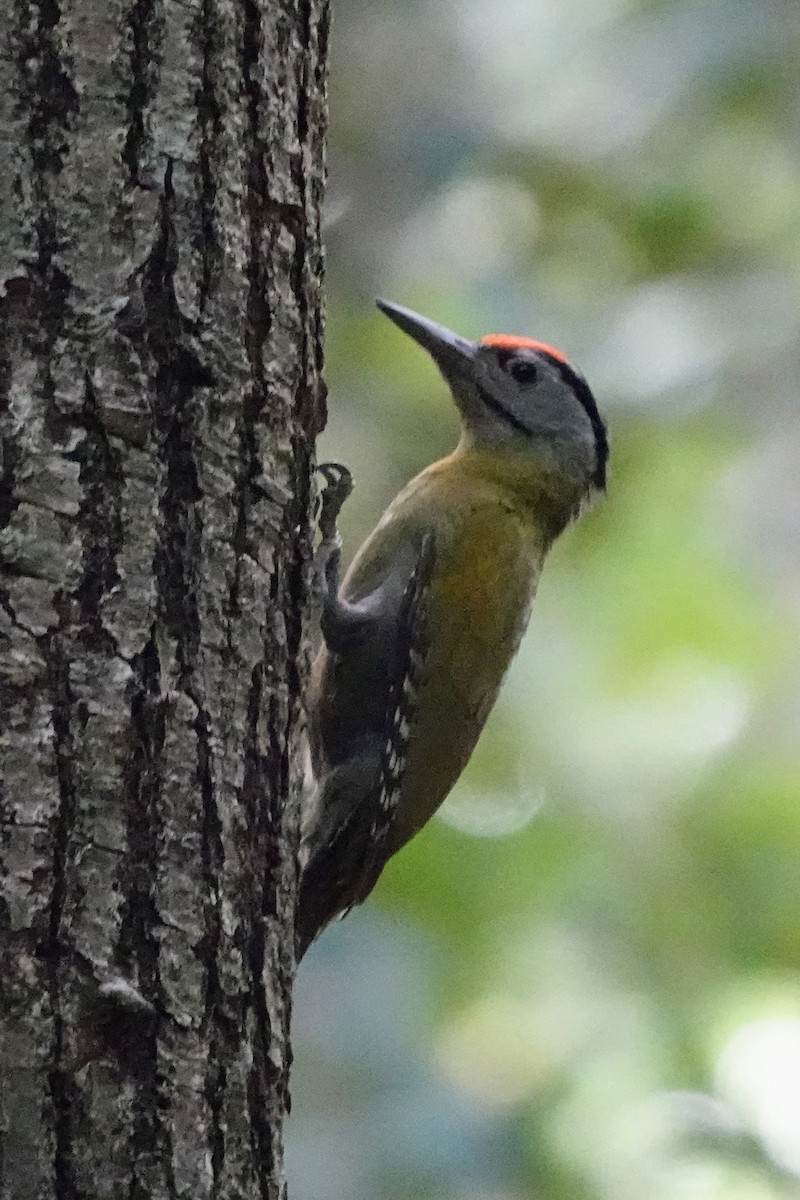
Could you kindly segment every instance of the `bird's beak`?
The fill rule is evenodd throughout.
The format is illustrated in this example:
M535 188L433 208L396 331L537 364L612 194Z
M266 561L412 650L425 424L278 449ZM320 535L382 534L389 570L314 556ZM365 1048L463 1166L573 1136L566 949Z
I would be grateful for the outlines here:
M406 308L378 298L376 302L378 308L402 330L412 338L429 353L447 380L452 383L472 372L477 348L476 344L455 334L449 330Z

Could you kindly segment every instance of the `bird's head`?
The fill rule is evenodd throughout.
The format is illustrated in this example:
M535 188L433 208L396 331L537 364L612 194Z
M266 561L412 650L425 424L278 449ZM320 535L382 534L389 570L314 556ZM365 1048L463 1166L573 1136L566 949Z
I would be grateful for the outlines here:
M586 380L557 349L523 336L491 334L474 343L404 307L379 299L378 308L431 355L451 389L467 436L480 446L506 448L530 457L533 464L566 487L587 493L605 489L609 449L606 429Z

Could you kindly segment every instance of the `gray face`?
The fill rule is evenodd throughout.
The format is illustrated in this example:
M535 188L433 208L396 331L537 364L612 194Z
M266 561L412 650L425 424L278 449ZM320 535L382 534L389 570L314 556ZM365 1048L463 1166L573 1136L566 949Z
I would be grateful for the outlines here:
M406 308L379 300L378 307L396 324L430 353L452 390L467 431L486 444L506 445L518 452L529 453L533 461L582 490L605 488L608 442L605 428L586 380L561 357L543 347L520 345L520 339L496 337L485 343L468 341Z
M532 457L544 461L571 480L585 480L586 487L604 488L608 452L606 432L587 382L570 365L546 352L525 347L508 348L477 343L470 358L454 370L442 368L468 429L483 440L529 450Z

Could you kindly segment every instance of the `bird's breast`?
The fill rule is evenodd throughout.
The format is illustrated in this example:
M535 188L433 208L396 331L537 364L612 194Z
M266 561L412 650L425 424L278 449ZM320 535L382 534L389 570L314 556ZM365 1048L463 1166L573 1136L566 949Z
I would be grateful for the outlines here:
M490 495L467 500L437 545L435 577L427 599L425 640L427 648L403 784L402 817L397 829L398 845L412 836L436 810L464 769L499 691L503 679L527 626L543 556L542 544L535 527L508 504Z

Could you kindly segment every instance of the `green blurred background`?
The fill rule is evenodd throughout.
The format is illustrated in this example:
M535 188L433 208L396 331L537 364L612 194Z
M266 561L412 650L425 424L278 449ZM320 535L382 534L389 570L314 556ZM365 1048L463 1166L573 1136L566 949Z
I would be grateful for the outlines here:
M521 332L561 346L587 375L612 431L609 497L558 543L545 570L528 635L474 759L440 816L391 863L369 903L324 935L305 960L296 989L294 1111L288 1129L291 1200L783 1200L800 1195L800 349L797 322L800 275L800 8L796 0L409 0L334 0L328 251L328 372L331 418L319 455L348 462L358 480L343 526L351 554L399 486L454 443L456 415L430 361L372 307L382 294L473 337L489 331Z

